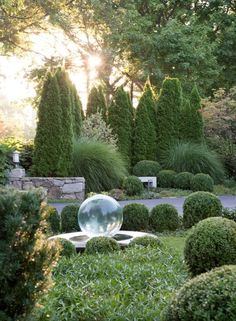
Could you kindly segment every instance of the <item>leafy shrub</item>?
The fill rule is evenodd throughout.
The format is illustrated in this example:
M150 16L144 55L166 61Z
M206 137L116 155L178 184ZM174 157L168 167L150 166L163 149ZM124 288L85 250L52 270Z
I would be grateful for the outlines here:
M223 208L222 213L222 217L225 218L232 220L236 222L236 208L232 209L227 208Z
M66 233L69 232L73 232L80 231L80 228L78 222L78 213L80 206L78 205L68 205L64 207L61 213L61 231Z
M36 307L34 315L39 316L36 318L31 317L30 321L55 320L65 321L82 319L84 321L109 320L159 320L161 312L167 301L174 290L182 285L186 278L186 273L183 261L182 256L177 254L170 255L170 251L164 248L135 246L121 251L107 254L93 255L77 255L68 260L62 258L54 269L54 286Z
M156 231L158 232L162 232L165 230L173 230L171 231L178 229L179 225L179 222L178 213L176 209L173 205L167 204L162 204L155 206L151 211L149 221L149 225L151 229Z
M215 182L219 182L223 180L224 176L224 170L223 166L217 156L214 152L208 150L205 145L201 145L190 143L186 143L180 142L171 146L163 153L161 161L162 167L169 168L178 172L190 172L194 174L201 173L209 174L213 178Z
M60 214L59 216L57 209L53 207L48 205L46 209L47 209L47 218L49 233L52 234L58 234L60 231Z
M125 178L123 184L123 188L126 194L132 196L136 195L140 195L143 191L144 189L143 184L139 178L135 176L129 176Z
M0 196L0 209L1 217L0 234L1 238L0 251L1 252L0 259L1 274L0 283L0 307L1 305L0 319L10 321L24 319L33 307L38 298L50 285L49 278L52 268L56 261L59 253L53 242L48 242L43 232L46 226L46 208L41 204L42 200L40 192L23 192L19 193L7 192Z
M122 180L127 174L124 162L120 153L111 146L105 143L91 141L81 140L74 143L73 155L72 168L72 176L81 176L85 178L86 182L86 192L94 192L107 191L113 188L117 188L120 184Z
M136 231L134 230L140 231L144 231L148 229L148 225L149 213L148 209L145 205L136 203L132 203L134 204L129 204L124 207L123 210L123 221L122 228L123 230L127 230Z
M159 186L165 188L169 188L174 186L174 183L176 172L172 170L161 170L158 175L158 180L157 182Z
M60 256L64 256L64 257L68 258L76 254L76 249L73 243L66 239L60 238L56 240L59 242L61 248L60 252Z
M159 163L155 161L147 160L142 160L144 161L139 161L133 168L133 174L136 176L157 176L161 169L161 167Z
M228 264L236 264L236 223L230 220L219 217L212 217L199 222L191 231L186 240L184 252L185 261L190 271L193 276L210 270L213 268Z
M12 163L10 159L10 156L13 150L6 145L2 144L0 144L0 185L5 184L7 180L7 169L8 171L11 167Z
M235 302L236 298L236 266L232 265L233 266L224 266L213 270L207 273L202 274L188 281L177 293L174 298L169 304L162 317L162 321L206 321L210 320L225 321L234 321L236 313L236 306Z
M185 190L190 190L191 188L191 181L194 176L192 173L187 172L183 172L176 175L174 181L174 186L177 188Z
M196 191L205 191L212 192L214 187L214 182L212 178L207 174L199 173L194 176L191 181L191 190Z
M86 254L90 254L103 253L103 254L112 252L120 250L120 246L118 242L112 238L110 237L100 236L98 237L94 237L89 240L86 244L85 252Z
M222 209L222 205L220 201L215 195L208 192L197 192L190 194L186 199L183 206L183 224L185 228L189 228L200 221L208 217L217 216L221 216Z
M140 236L142 237L137 237L132 240L129 244L129 247L141 246L144 247L158 247L162 246L162 244L160 240L156 237L148 236Z

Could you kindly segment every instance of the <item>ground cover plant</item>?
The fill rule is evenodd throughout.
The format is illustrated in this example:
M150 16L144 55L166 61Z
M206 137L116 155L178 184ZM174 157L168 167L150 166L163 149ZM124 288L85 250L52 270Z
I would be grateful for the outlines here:
M135 320L139 321L148 320L159 320L161 312L170 298L174 290L182 285L186 278L186 273L181 255L170 253L168 249L159 247L135 247L126 250L108 254L86 255L78 255L68 260L63 258L60 261L54 272L54 280L55 284L51 291L44 298L41 306L38 306L30 320L71 321L124 320Z

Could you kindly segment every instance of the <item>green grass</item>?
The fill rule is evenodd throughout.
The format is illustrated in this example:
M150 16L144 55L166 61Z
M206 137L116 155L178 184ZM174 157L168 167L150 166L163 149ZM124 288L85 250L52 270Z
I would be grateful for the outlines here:
M174 252L175 252L179 255L183 257L183 254L186 237L182 236L160 236L159 238L167 247L172 248Z
M69 259L62 258L54 272L54 286L39 304L34 312L30 317L30 321L43 321L47 320L54 321L90 321L111 320L127 321L160 320L160 314L167 304L174 291L181 286L185 282L187 275L180 250L170 250L165 247L144 247L136 246L136 247L109 254L85 255L87 254L78 255ZM177 238L172 238L171 244L176 244ZM165 237L163 239L166 244Z

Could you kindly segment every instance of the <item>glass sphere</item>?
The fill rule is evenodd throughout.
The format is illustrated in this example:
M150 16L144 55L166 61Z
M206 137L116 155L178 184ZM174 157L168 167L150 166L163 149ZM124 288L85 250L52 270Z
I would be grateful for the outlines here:
M99 194L86 199L81 205L78 214L78 222L81 229L86 235L90 237L99 236L110 236L114 235L119 231L123 221L123 211L121 207L117 201L111 197L104 195Z

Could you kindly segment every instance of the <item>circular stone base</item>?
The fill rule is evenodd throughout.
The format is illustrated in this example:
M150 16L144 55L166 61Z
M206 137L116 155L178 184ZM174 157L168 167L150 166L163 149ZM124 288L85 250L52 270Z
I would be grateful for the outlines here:
M71 233L68 233L56 235L49 238L50 239L62 238L71 241L75 246L77 250L84 250L87 242L90 238L83 233L85 232L75 232ZM141 232L131 231L120 231L112 237L119 243L121 247L126 247L134 238L146 236L150 236L156 238L157 238L157 236L153 234Z

